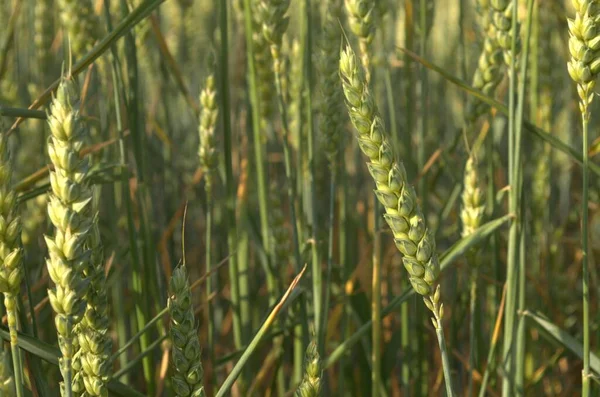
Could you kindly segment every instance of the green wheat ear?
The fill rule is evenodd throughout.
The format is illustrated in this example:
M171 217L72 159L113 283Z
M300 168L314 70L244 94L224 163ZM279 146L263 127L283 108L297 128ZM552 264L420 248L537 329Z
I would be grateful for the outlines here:
M453 396L450 368L442 322L444 307L441 298L440 287L437 283L440 267L433 233L428 229L413 187L408 182L404 166L397 160L373 97L369 90L368 83L350 46L341 51L340 72L348 113L356 131L355 136L361 150L368 158L367 166L376 185L375 194L385 210L384 217L392 232L397 249L403 254L402 261L409 274L409 280L414 290L423 297L425 305L433 314L431 320L435 328L442 357L447 394Z
M172 360L175 372L172 377L172 381L176 396L186 397L191 396L198 397L205 396L203 381L203 369L201 361L201 348L197 333L197 329L192 302L192 297L185 265L179 265L173 272L169 286L169 292L168 307L170 315L170 334L172 342Z
M91 251L87 245L93 223L91 208L92 192L86 181L89 166L87 158L81 158L81 150L88 133L80 118L77 90L73 81L64 79L60 84L50 107L48 119L51 134L48 144L48 152L55 169L50 173L51 191L48 206L48 215L55 229L54 236L45 236L50 258L46 262L49 275L55 285L48 290L49 301L56 315L55 319L61 356L59 363L64 382L61 386L63 393L69 394L67 389L71 389L73 377L73 360L77 347L77 337L74 333L74 329L82 320L86 310L86 295L90 280L84 275L90 265Z
M90 266L85 273L90 282L86 297L87 304L84 318L77 328L77 335L79 348L76 359L81 368L76 375L74 383L81 380L85 389L89 396L108 396L107 384L111 374L111 367L110 356L112 349L112 340L109 334L109 325L106 280L104 269L104 260L102 244L96 218L93 225L90 238L87 244L92 250ZM76 379L78 374L81 379Z
M597 54L600 49L600 36L599 32L600 22L600 8L594 1L588 0L574 0L573 4L576 10L576 14L574 19L568 19L569 35L569 49L571 57L567 65L569 74L573 80L577 85L577 89L580 101L580 111L585 120L589 120L589 108L594 96L594 89L596 82L596 78L600 70L600 56Z
M371 57L372 59L371 47L375 34L375 25L373 19L375 15L375 8L376 2L373 0L345 0L345 5L348 17L348 22L351 30L355 36L359 39L359 43L361 56L361 61L366 74L367 81L370 81Z
M52 42L54 37L53 0L38 0L35 2L34 15L34 42L36 50L36 59L38 63L41 82L43 84L52 64L52 51L51 53Z
M7 320L10 336L10 341L13 358L13 367L20 371L21 364L17 333L18 323L17 319L18 301L23 274L22 260L24 251L21 247L21 223L20 218L17 214L16 193L11 186L12 168L8 147L8 135L1 131L0 136L0 290L4 295L4 300L7 316ZM22 387L20 377L16 378L17 387Z
M199 152L200 164L205 173L207 195L210 195L212 190L213 174L218 165L218 155L215 138L215 127L217 122L218 110L216 99L216 95L214 75L210 74L206 79L204 88L200 95L201 112L199 120L199 127L200 145Z
M472 156L468 158L466 165L464 175L464 185L462 197L462 207L460 216L463 224L462 236L465 237L474 233L477 228L481 225L485 209L485 204L482 190L480 186L479 175L477 169L477 164Z
M427 227L413 187L408 183L405 169L402 163L397 161L393 149L388 140L387 134L373 98L368 88L368 84L352 50L349 46L341 52L340 71L348 112L356 131L356 137L362 151L369 159L367 165L376 185L375 192L379 201L384 207L386 213L384 217L393 233L396 246L403 255L403 263L410 276L409 280L416 292L425 297L433 296L439 271L439 264L433 236Z
M69 37L72 51L75 59L79 59L91 49L99 36L99 31L100 27L98 18L94 11L91 0L57 0L60 12L61 22Z
M510 0L490 0L491 20L495 28L496 39L499 46L503 50L504 60L508 67L511 63L511 58L517 56L520 50L520 38L519 33L520 27L518 21L516 28L517 35L516 39L517 43L517 54L512 54L512 26L513 2Z
M312 340L307 348L306 353L304 366L305 366L303 379L295 393L295 397L317 397L320 395L322 370L321 365L321 361L315 340Z
M286 14L290 4L290 0L259 0L259 17L262 24L262 32L264 37L269 44L273 61L273 69L276 74L280 73L282 69L282 62L281 49L283 36L289 24L289 18Z
M323 148L331 165L335 164L335 159L339 149L340 141L340 132L342 128L342 118L341 105L343 101L342 93L342 89L339 78L339 58L338 54L340 45L341 31L338 22L342 15L341 0L329 0L323 27L323 36L321 42L321 48L319 61L317 66L322 75L323 79L321 86L321 97L319 127L323 144Z

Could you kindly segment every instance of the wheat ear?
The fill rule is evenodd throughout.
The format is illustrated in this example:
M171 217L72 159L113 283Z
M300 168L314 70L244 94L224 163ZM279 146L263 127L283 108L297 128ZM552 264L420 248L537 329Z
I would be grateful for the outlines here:
M73 80L63 79L51 104L48 118L51 134L48 144L48 152L55 169L50 173L51 191L48 206L49 217L55 228L55 236L45 236L50 256L47 262L48 273L55 286L48 290L49 300L56 315L55 319L61 356L59 363L64 382L60 385L63 396L72 396L72 362L77 346L77 337L73 331L75 326L81 322L86 310L86 301L85 296L88 289L89 281L84 275L84 271L88 268L92 251L86 246L92 226L91 201L92 197L91 190L85 181L89 167L87 158L81 158L81 149L88 132L80 119L78 97Z
M21 355L18 347L17 324L18 297L23 275L22 261L23 253L20 242L21 228L20 218L17 214L16 193L11 186L12 166L9 156L8 143L8 136L3 131L0 135L0 290L4 295L4 302L6 310L10 339L13 366L15 373L15 384L18 397L24 395L20 373L22 367L21 362Z
M86 392L90 396L108 396L107 384L111 375L111 367L110 356L112 349L112 340L108 334L109 326L106 280L104 269L104 261L103 248L96 217L93 223L90 237L87 244L92 251L90 265L84 275L91 281L86 296L87 305L84 318L77 328L78 347L77 358L80 369L75 376L74 383L82 382Z
M376 185L375 193L379 201L384 207L386 213L384 217L393 233L395 245L403 255L403 263L409 274L410 283L416 292L423 296L425 304L433 314L432 321L437 333L443 360L448 395L453 396L448 359L442 325L443 309L439 285L435 286L439 272L439 263L433 235L427 227L413 187L408 183L405 169L401 162L397 162L393 149L388 140L387 134L364 75L357 62L356 56L351 47L347 46L341 53L340 71L347 109L351 120L357 132L355 136L362 151L369 159L367 165Z
M203 369L201 361L201 348L197 333L197 329L192 302L192 297L185 265L179 265L173 272L169 286L168 308L170 315L170 334L172 342L172 360L175 372L171 379L176 396L181 397L193 396L198 397L205 397L203 382Z
M295 393L295 397L317 397L320 395L321 385L321 377L322 373L321 364L321 360L318 351L317 343L313 340L309 344L306 351L304 367L304 376L298 388Z
M98 32L100 27L98 18L94 11L91 0L57 0L60 12L61 23L69 36L72 51L75 58L78 59L87 53L93 46L95 41L98 37Z
M375 1L371 0L345 0L345 6L347 13L349 26L354 35L359 39L359 45L361 56L361 61L368 81L370 80L371 60L372 56L371 51L371 47L375 34L375 27L373 19L375 15Z
M215 137L215 130L218 114L218 109L216 99L216 95L214 75L211 74L206 78L204 88L201 92L200 96L201 112L199 122L200 145L199 152L200 164L205 173L206 187L206 192L209 197L212 192L213 176L215 170L218 165L218 160Z

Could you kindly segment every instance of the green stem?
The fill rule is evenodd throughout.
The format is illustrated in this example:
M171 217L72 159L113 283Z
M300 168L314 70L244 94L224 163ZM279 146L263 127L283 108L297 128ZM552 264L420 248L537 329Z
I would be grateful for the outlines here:
M502 382L502 397L509 397L514 390L515 372L515 346L514 342L518 271L519 233L519 220L518 189L515 177L518 173L519 166L515 159L521 143L517 140L515 129L516 125L516 102L517 70L515 60L516 56L517 24L517 1L513 0L512 33L511 53L509 69L509 109L508 156L508 165L509 183L511 187L509 198L509 211L516 216L511 223L509 231L507 262L507 294L505 310L505 319L503 349L503 359L505 370L505 375Z
M486 397L486 391L489 380L490 375L492 366L494 365L493 361L494 361L497 344L494 342L491 346L488 355L486 368L484 373L479 391L478 397Z
M425 138L427 130L428 115L427 108L427 87L428 83L427 74L427 70L422 64L420 67L420 82L421 86L420 99L420 127L418 130L417 158L418 172L422 172L426 160L425 143ZM426 58L427 25L427 0L420 0L419 11L419 22L421 34L419 41L419 50L421 57ZM427 198L426 187L426 177L420 177L418 184L418 196L422 198ZM427 214L427 201L423 200L421 203L423 213Z
M264 149L262 144L260 120L260 98L257 91L255 66L254 57L254 43L252 39L252 0L244 0L244 13L246 50L247 64L248 70L247 77L252 115L253 142L255 159L258 193L262 243L266 253L271 254L268 214L267 188L265 180L264 153ZM273 279L272 275L267 272L267 279ZM274 283L274 280L269 281Z
M316 207L315 176L315 152L313 124L312 93L312 29L311 25L312 17L312 8L309 0L305 0L305 29L306 39L304 51L304 82L306 89L306 114L307 136L308 180L308 185L310 193L309 199L310 201L311 233L312 245L311 243L312 263L313 295L314 307L315 329L317 335L323 334L324 320L327 314L323 312L323 278L320 260L320 256L318 251L317 234L318 224ZM323 350L318 352L322 354Z
M520 314L525 310L526 290L525 254L526 234L523 223L520 226L520 247L519 253L520 257L519 264L518 297L519 295L518 310L517 341L516 346L517 350L515 391L515 395L520 396L525 396L525 366L526 344L525 326L526 326L525 318Z
M11 352L13 364L14 380L17 397L21 397L24 396L22 373L22 365L21 354L17 342L17 322L16 311L18 303L16 297L11 294L5 294L5 306L7 309L7 321L10 335ZM12 311L9 307L14 307Z
M124 344L112 355L108 361L113 362L118 357L124 353L134 344L136 340L140 339L146 332L149 329L160 320L168 313L168 308L166 307L159 312L158 312L156 316L152 319L142 328Z
M347 256L347 244L350 225L347 216L347 207L348 187L346 183L346 173L342 172L339 177L340 181L339 198L339 208L338 212L339 216L338 226L339 230L339 262L341 267L342 281L341 285L342 291L342 295L345 301L349 301L349 297L346 293L346 285L351 273L351 268ZM340 334L346 339L350 334L349 326L350 318L350 304L344 304L343 307L341 330ZM339 392L341 396L345 396L346 381L345 372L345 360L340 359L339 368ZM340 157L343 158L345 152L341 150ZM344 144L342 147L346 147Z
M290 209L290 213L292 228L292 235L294 251L295 265L295 270L300 272L302 265L302 261L300 249L298 227L295 202L295 186L292 174L291 156L288 137L289 131L287 120L287 116L281 84L281 74L276 71L275 78L279 109L283 128L282 141L283 145L285 169L287 184L287 191ZM304 320L302 333L303 335L303 345L306 345L306 339L308 335L307 324ZM303 319L307 319L306 309L305 305L301 302L301 315Z
M410 395L410 356L411 348L410 343L411 337L410 333L411 333L409 309L408 305L402 305L400 310L401 322L401 339L400 343L403 356L401 370L401 381L403 393L405 395ZM409 282L405 279L403 282L403 288L407 289L411 288Z
M151 354L157 347L161 346L162 342L169 338L168 334L164 334L158 338L137 356L131 360L129 362L127 366L122 368L117 372L113 374L113 379L119 379L124 376L135 368L143 358Z
M331 172L329 210L328 239L327 267L326 271L325 286L325 297L321 323L326 325L326 319L329 308L330 298L330 286L333 263L334 232L335 212L336 183L337 175L337 171L335 161L332 161L331 166ZM321 329L318 340L318 347L319 351L325 351L326 330L326 326Z
M478 395L478 397L485 397L486 393L487 385L489 381L490 373L492 373L495 367L496 362L495 357L498 344L500 328L501 324L499 323L503 317L501 312L505 303L505 295L503 295L498 312L498 317L496 320L491 339L490 344L490 348L488 352L487 360L485 369L481 384Z
M454 397L455 395L453 390L451 373L450 368L450 363L446 345L442 321L439 311L435 310L433 313L436 319L437 324L436 329L436 333L440 350L442 360L442 364L444 375L446 391L447 397Z
M61 372L63 379L64 388L63 397L73 397L72 386L72 355L62 355L62 362L60 366ZM64 337L62 342L65 347L65 351L69 352L73 352L73 338ZM73 335L73 328L70 317L65 325L66 330L65 335Z
M478 348L476 333L477 300L477 280L478 274L477 263L472 260L468 260L469 265L473 267L471 278L470 293L470 312L469 335L470 340L469 345L470 345L469 366L468 391L467 395L472 397L473 385L473 376L477 362L477 346Z
M136 319L138 328L142 328L146 322L147 316L150 315L151 295L143 293L150 287L149 283L151 271L149 251L153 246L149 244L146 232L146 214L143 201L140 201L140 228L142 240L146 245L142 247L142 263L139 256L136 229L127 174L123 172L122 181L127 209L127 216L129 231L129 241L132 253L133 265L132 285L135 296L135 305ZM146 148L143 129L140 117L138 98L139 82L137 71L137 59L135 41L132 35L129 31L125 36L126 60L129 84L128 90L123 93L128 114L129 126L134 144L133 149L138 180L137 199L143 198L142 192L145 180L144 155ZM148 394L154 394L154 365L152 356L146 356L142 362L144 379L146 384ZM128 161L124 141L122 135L122 128L118 128L120 136L120 145L122 166L126 169ZM150 334L144 334L140 340L140 350L145 350L150 343ZM119 95L115 91L115 96Z
M207 344L210 349L211 365L214 365L214 332L213 309L213 305L210 298L213 289L212 282L213 277L209 275L206 281L206 299L207 309L208 333ZM212 252L211 254L212 234L212 206L213 208L211 192L207 190L206 193L207 199L206 220L205 243L205 258L206 274L210 274L211 270L211 260ZM211 178L211 175L207 175L207 178Z
M420 84L419 103L419 126L417 130L417 172L421 173L424 168L426 160L426 147L425 143L429 119L427 108L428 73L426 69L423 65L419 65L419 80ZM426 317L422 306L418 304L416 315L418 327L420 328L417 333L418 342L417 345L417 357L419 357L419 367L417 387L424 395L428 395L428 384L427 380L428 376L428 363L426 357L425 350L428 343L428 336L424 329L424 323L423 319ZM418 13L419 25L419 53L421 57L426 58L427 44L427 6L428 0L419 0L419 9ZM427 176L423 175L419 180L417 186L417 191L418 197L422 198L421 203L421 207L423 214L427 214L428 204L427 200L428 196Z
M228 39L228 33L227 0L221 0L220 5L220 32L221 36L220 63L220 95L223 120L224 148L226 176L226 208L227 238L230 257L229 262L229 272L232 307L234 340L236 348L240 348L243 344L244 339L242 329L242 320L240 310L239 283L238 285L239 276L237 258L233 253L236 249L237 231L235 213L235 182L233 177L232 154L232 139L230 114L229 91Z
M381 236L379 232L379 204L376 197L374 199L374 210L373 208L374 220L373 251L372 286L371 309L371 314L373 326L372 331L372 348L371 361L372 365L371 376L372 388L371 395L375 397L379 396L381 376L381 334L382 330L381 309Z
M520 67L520 81L518 89L518 99L513 126L515 135L514 146L514 173L511 183L511 193L514 202L516 218L513 224L516 224L519 241L517 245L518 250L515 254L517 258L518 273L516 277L518 282L516 294L519 302L513 301L514 305L518 305L512 314L518 316L521 311L525 310L526 294L525 283L526 275L525 250L526 236L523 219L523 184L522 139L525 97L525 87L527 78L534 0L528 0L527 5L528 13L525 32L525 44ZM518 321L516 342L515 362L514 374L515 374L513 395L522 396L524 392L525 351L526 345L525 336L525 322L522 318L512 320ZM516 47L516 42L518 33L516 28L517 22L517 11L513 8L513 52ZM517 1L513 0L513 7L517 9Z
M390 132L392 136L394 147L400 151L400 154L403 154L403 147L400 135L398 132L396 116L396 107L394 91L392 84L390 67L389 66L384 69L385 89L387 102L388 106L388 110L390 126Z
M591 375L590 368L590 341L589 284L588 243L588 211L589 191L588 187L589 183L589 171L588 167L589 163L588 134L589 112L586 118L586 114L582 115L583 139L583 146L582 150L583 160L583 181L582 204L582 267L583 273L582 277L583 291L583 360L582 383L582 397L589 397L591 388L590 379Z
M300 271L302 264L302 259L300 249L297 217L296 213L295 196L295 184L293 178L291 160L291 155L289 147L289 131L287 119L287 115L281 83L281 75L280 70L275 70L275 81L278 103L278 107L282 124L282 141L284 156L284 163L287 182L287 192L290 209L290 219L292 227L292 233L293 247L295 262L295 270ZM308 319L305 302L301 300L300 304L300 315L303 320L301 326L297 326L294 331L295 345L294 362L295 376L302 376L302 362L308 335ZM282 60L273 59L276 64Z
M489 182L487 185L486 200L485 209L486 207L486 217L493 220L496 205L495 204L496 190L493 182L495 174L494 149L494 135L492 129L486 138L485 149L485 159L487 160L486 175ZM491 255L491 264L493 279L499 283L501 282L498 244L496 235L495 234L490 237L490 247L489 251ZM497 313L497 309L499 304L500 287L495 283L491 283L488 287L488 297L491 316L491 321L494 321L494 313Z
M122 77L119 72L119 58L115 46L111 46L111 56L110 60L112 83L115 88L113 91L115 107L115 117L118 134L119 150L121 164L125 165L127 161L123 138L121 131L123 130L121 114L120 95L123 91ZM132 266L134 270L134 275L139 266L139 261L137 255L137 249L135 232L131 210L129 187L126 174L124 171L121 180L122 191L117 184L113 186L113 191L115 200L111 200L112 206L116 202L125 202L127 218L129 242L129 246L132 251ZM127 327L125 315L125 308L119 303L123 301L124 294L123 289L125 284L123 280L118 279L116 288L113 288L113 301L115 304L115 311L118 319L117 328L118 341L120 345L126 342L127 334ZM120 359L119 363L121 368L127 366L127 358L124 354ZM121 0L120 4L122 13L128 13L127 5L124 0ZM110 24L109 11L109 4L105 2L105 11L108 23ZM136 299L135 307L137 325L139 326L140 322L137 316L137 310L139 303ZM129 384L129 376L122 380L125 384ZM116 226L113 230L116 236ZM136 289L134 283L134 294ZM115 221L112 225L116 225Z
M28 310L31 318L31 322L32 328L31 333L36 339L38 336L38 331L37 322L34 303L33 304L32 293L30 283L29 273L28 266L23 266L23 271L24 275L23 275L26 293L28 302L27 303ZM22 326L27 322L21 321Z

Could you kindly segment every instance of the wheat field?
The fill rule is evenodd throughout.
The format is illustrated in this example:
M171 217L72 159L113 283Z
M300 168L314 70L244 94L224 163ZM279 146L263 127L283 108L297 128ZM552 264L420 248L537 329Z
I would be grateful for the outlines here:
M600 253L600 110L595 95L600 66L600 1L591 0L0 0L0 267L1 314L0 396L217 396L375 396L600 396L600 281L597 260Z

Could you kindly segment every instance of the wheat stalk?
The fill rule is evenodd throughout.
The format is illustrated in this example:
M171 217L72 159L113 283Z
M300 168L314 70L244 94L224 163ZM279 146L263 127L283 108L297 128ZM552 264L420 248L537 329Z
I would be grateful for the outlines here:
M594 97L594 89L597 77L600 70L600 55L598 51L600 47L600 8L597 2L592 0L572 0L576 13L574 19L568 19L569 36L569 49L571 57L567 65L569 74L577 86L583 131L583 181L582 204L582 253L583 285L583 349L582 396L587 397L590 393L590 373L589 290L588 237L588 226L589 172L588 127L590 116L590 106Z

